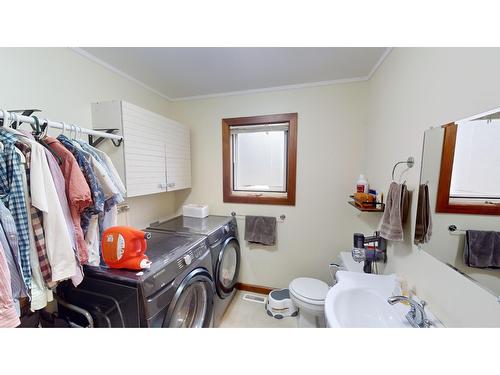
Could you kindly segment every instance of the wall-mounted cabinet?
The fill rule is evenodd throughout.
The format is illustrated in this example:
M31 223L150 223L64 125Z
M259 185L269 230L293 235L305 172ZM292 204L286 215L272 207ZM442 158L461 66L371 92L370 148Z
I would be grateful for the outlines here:
M110 142L105 142L98 147L104 151L111 157L127 189L127 197L131 197L190 188L191 179L190 133L188 127L165 117L124 101L109 101L109 102L92 103L92 121L94 129L113 128L118 129L117 134L124 135L124 141L120 147L116 147Z

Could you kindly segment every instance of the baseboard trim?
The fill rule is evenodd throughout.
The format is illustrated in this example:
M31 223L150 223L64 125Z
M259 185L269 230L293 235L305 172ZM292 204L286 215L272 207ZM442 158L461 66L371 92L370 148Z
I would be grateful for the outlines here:
M254 285L242 283L237 283L236 285L236 289L240 290L245 291L262 294L268 294L273 290L277 288L273 288L264 286Z

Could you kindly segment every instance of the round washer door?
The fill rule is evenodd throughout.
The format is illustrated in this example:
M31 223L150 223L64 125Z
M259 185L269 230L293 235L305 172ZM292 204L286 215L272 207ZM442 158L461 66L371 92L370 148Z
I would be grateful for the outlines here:
M238 279L240 264L240 248L238 240L232 236L225 241L220 251L217 261L215 280L216 288L218 294L222 299L230 295L234 289Z
M212 280L206 270L202 269L196 269L189 274L182 282L178 288L174 297L170 304L162 327L175 328L201 328L210 327L213 314L213 303L214 289Z

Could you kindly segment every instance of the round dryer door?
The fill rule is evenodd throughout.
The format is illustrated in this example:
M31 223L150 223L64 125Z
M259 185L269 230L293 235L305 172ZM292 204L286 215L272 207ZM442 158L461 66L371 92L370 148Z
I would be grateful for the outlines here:
M240 249L239 244L236 238L230 238L225 241L219 254L216 271L216 286L217 292L222 299L230 295L234 289L238 279L240 263Z
M171 303L163 325L164 327L175 328L201 328L210 327L212 321L213 311L213 300L214 290L213 283L208 273L204 270L199 269L190 273L183 281L177 290L174 298Z

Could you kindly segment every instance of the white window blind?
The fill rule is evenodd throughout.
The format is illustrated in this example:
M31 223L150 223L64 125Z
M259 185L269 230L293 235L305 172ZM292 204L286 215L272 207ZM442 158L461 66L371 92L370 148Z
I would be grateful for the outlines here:
M464 122L458 124L450 192L450 197L455 198L470 198L474 199L491 198L491 199L500 198L500 148L498 145L500 138L500 120L479 120Z
M288 124L274 124L270 125L262 125L240 126L231 127L231 133L233 156L233 190L238 191L286 192L287 188L286 184Z

